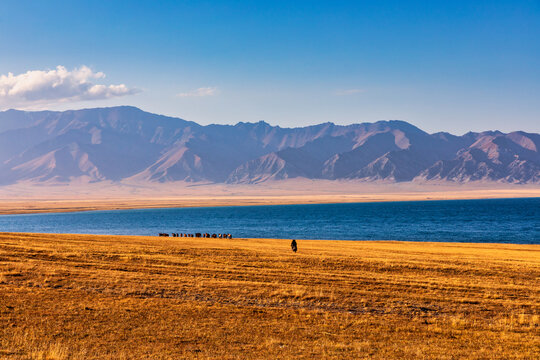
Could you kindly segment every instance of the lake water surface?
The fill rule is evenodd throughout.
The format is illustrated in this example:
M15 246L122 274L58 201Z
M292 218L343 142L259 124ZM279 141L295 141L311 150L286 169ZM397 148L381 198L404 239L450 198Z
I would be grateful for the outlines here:
M0 232L73 233L136 235L156 235L160 232L193 233L197 232L220 233L231 233L235 237L362 240L446 241L453 242L483 242L540 244L540 198L525 199L461 200L338 204L217 207L125 210L23 215L0 215Z

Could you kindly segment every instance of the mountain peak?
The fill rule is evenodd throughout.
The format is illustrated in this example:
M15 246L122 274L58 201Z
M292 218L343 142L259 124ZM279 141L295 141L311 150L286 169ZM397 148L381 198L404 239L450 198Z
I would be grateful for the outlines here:
M404 120L387 120L343 126L329 122L297 128L281 128L262 120L252 123L240 122L235 125L201 125L174 117L153 114L132 106L112 107L62 111L27 112L18 110L0 111L0 185L22 181L48 181L67 182L82 179L117 181L130 178L145 181L257 182L300 177L315 179L359 179L365 181L382 180L386 181L441 180L460 182L480 180L528 183L540 183L540 135L521 132L506 134L499 131L489 131L458 136L446 133L429 134Z

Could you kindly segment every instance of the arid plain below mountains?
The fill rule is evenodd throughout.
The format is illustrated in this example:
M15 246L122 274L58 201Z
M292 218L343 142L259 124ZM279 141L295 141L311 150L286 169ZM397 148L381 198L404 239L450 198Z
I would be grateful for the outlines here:
M11 110L0 112L0 186L21 182L44 183L51 184L80 182L125 181L159 183L176 181L245 184L292 178L397 182L431 182L446 181L456 183L486 182L529 184L540 184L540 135L518 131L506 134L497 131L471 132L461 136L444 133L429 134L404 121L382 121L344 126L327 123L299 128L281 128L264 122L201 126L194 122L148 113L133 107L111 107L59 112L48 111L30 112Z

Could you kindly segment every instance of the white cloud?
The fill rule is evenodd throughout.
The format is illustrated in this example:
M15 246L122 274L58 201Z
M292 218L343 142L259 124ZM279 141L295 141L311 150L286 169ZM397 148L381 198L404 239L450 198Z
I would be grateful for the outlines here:
M219 92L218 91L217 87L202 87L188 92L182 93L177 94L178 97L196 97L211 96L215 95Z
M63 66L58 66L54 70L34 70L18 75L9 74L0 76L0 102L11 106L16 105L28 106L36 104L49 104L63 102L106 99L138 93L138 89L130 89L125 84L113 85L94 84L93 80L102 80L106 75L102 72L93 72L88 66L82 66L69 71Z
M363 89L348 89L344 90L340 90L336 91L335 95L340 96L352 95L354 94L363 93L366 91Z

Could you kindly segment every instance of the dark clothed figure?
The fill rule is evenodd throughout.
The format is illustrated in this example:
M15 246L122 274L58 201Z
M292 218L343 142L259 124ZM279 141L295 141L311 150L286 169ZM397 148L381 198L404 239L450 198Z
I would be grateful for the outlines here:
M291 247L292 251L296 253L298 248L297 247L297 243L295 239L293 239L291 243Z

